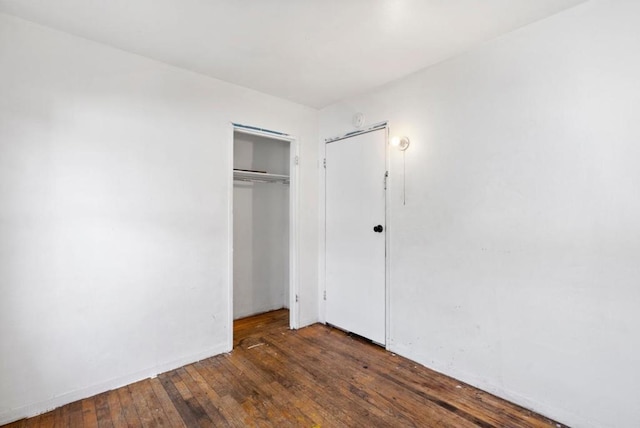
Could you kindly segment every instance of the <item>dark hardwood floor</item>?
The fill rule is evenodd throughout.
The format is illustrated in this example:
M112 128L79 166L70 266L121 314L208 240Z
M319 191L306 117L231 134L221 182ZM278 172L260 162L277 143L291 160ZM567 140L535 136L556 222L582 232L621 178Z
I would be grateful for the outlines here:
M36 417L16 422L5 427L206 427L212 426L311 427L562 427L553 421L386 351L361 339L322 325L316 325L296 331L288 331L288 311L281 310L236 321L234 328L234 352L198 362L137 383L73 403Z

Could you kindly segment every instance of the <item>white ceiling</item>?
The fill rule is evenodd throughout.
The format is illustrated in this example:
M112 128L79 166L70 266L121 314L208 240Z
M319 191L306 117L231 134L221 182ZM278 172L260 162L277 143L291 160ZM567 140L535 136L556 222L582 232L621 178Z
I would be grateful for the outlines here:
M0 11L148 57L313 107L320 108L346 97L360 93L407 75L465 51L485 41L578 4L586 0L0 0Z

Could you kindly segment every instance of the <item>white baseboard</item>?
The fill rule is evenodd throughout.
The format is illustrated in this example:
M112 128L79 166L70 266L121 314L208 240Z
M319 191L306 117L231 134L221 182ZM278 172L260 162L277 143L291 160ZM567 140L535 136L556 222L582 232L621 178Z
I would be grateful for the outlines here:
M0 413L0 425L2 425L26 418L31 417L47 412L64 405L127 385L149 378L155 377L159 374L229 351L227 344L221 344L199 353L168 362L157 365L153 367L83 388L58 395L48 400L29 404L15 409Z

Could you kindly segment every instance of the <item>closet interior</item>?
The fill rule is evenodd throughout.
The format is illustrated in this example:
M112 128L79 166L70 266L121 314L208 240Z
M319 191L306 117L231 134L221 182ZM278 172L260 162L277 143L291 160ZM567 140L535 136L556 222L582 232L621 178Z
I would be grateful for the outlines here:
M233 163L233 320L270 311L289 307L289 231L290 165L291 153L290 142L258 135L247 134L236 130L234 134Z

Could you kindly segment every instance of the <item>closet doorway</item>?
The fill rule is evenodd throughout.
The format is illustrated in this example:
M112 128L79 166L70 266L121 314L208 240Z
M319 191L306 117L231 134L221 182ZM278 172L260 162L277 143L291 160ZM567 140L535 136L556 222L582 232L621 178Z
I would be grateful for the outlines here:
M235 320L284 309L289 311L289 328L298 328L297 255L297 182L298 147L295 138L285 134L233 123L232 151L231 228L232 236L230 240L232 265L231 274L230 307L231 349L233 345L233 324Z

